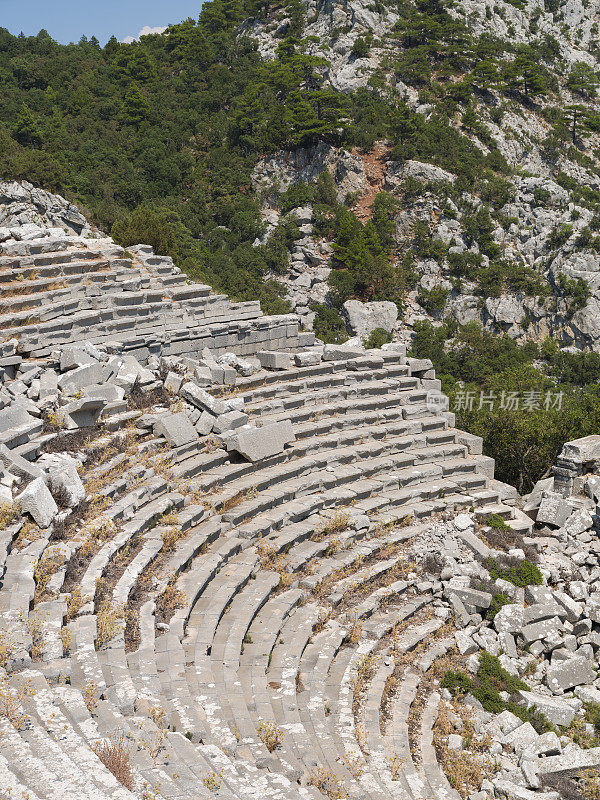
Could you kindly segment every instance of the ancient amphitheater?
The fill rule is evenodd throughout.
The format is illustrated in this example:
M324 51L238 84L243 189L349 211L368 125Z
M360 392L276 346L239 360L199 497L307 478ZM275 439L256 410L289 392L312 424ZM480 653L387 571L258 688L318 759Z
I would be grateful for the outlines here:
M0 561L0 797L4 800L166 798L398 798L408 800L558 797L564 780L577 789L582 769L600 765L588 709L600 698L596 669L600 652L599 551L593 523L599 482L592 474L600 451L596 438L567 446L556 474L528 499L528 516L514 490L493 480L493 462L481 454L481 441L456 429L429 363L407 357L403 348L320 347L291 317L264 317L256 303L235 303L185 279L171 263L142 245L125 251L90 229L76 209L30 185L0 185ZM480 702L486 667L494 671L495 712ZM474 685L459 693L447 676L461 672ZM536 571L532 580L512 580L524 563ZM488 611L499 595L504 598L493 620ZM506 566L495 578L491 564Z

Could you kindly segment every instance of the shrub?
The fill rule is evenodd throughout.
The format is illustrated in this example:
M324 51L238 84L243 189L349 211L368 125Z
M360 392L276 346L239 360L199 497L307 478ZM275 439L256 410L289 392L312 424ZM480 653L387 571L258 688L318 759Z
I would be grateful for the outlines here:
M430 315L434 316L440 313L445 306L449 294L448 290L440 287L434 287L430 290L427 290L420 288L417 299L420 304Z
M490 575L490 579L494 581L500 578L509 582L519 587L523 587L531 585L541 585L543 582L543 577L538 567L529 560L518 561L514 559L514 563L509 563L503 567L497 559L489 558L486 565Z
M547 240L548 248L553 249L560 247L566 243L573 233L573 226L567 223L560 223L559 225L555 226Z
M487 522L488 525L496 530L510 530L510 526L508 526L503 518L498 514L491 514Z
M445 673L442 682L442 688L448 688L454 696L470 692L483 706L485 710L491 713L499 713L508 708L515 713L514 709L518 709L520 718L525 712L513 703L507 703L500 697L500 692L512 693L530 688L523 681L507 672L500 663L498 658L483 650L479 657L479 667L476 675L472 678L465 673L458 671L449 671Z
M312 769L308 785L315 787L331 800L344 800L350 796L342 780L335 775L330 769L321 766L315 769Z
M339 344L345 342L349 337L342 320L338 311L323 304L314 304L311 309L316 312L316 315L313 326L316 336L326 343L332 343Z
M512 603L511 599L501 592L492 593L492 599L489 607L486 612L485 616L488 621L492 621L503 606Z
M382 328L375 328L364 341L365 348L370 349L380 349L382 345L391 342L393 336L388 331Z
M351 51L351 56L355 58L364 58L369 55L370 47L370 41L368 37L358 37L354 42ZM372 39L372 34L370 38Z

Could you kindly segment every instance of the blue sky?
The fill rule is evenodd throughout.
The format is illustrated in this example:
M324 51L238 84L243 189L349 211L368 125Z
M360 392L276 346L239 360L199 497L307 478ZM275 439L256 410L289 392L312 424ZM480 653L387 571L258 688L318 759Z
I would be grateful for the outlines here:
M93 34L104 44L113 33L120 41L128 36L136 36L143 27L162 27L189 17L197 18L201 7L201 0L129 0L53 0L0 0L0 25L14 34L24 33L28 35L36 34L44 27L53 38L60 42L78 41L83 34L90 38Z

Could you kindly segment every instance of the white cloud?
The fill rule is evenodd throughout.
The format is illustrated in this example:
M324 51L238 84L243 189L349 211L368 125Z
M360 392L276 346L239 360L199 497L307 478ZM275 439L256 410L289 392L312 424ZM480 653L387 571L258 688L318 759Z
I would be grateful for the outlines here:
M143 36L154 34L162 34L167 28L167 26L157 26L153 27L146 25L139 32L136 37L130 36L125 37L122 41L124 43L131 43L138 40Z

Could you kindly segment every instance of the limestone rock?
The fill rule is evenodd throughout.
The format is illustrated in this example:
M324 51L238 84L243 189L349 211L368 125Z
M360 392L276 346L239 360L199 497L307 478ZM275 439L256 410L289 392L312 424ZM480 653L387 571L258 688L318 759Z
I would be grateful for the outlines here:
M363 302L356 300L348 300L343 305L344 313L347 319L349 327L353 334L364 340L376 329L381 328L391 333L395 325L398 317L398 309L395 303L387 301L379 302Z
M283 451L285 445L294 441L295 437L290 420L286 420L263 425L259 428L249 426L238 430L235 434L227 439L227 451L235 451L248 460L254 462L267 458Z
M198 435L191 421L185 412L179 412L174 414L162 415L154 425L154 431L155 435L164 437L172 447L177 447L194 442L198 439Z
M49 527L58 511L58 508L52 496L43 479L40 477L34 480L18 495L16 499L19 503L23 513L28 513L40 527L45 528Z
M582 684L594 683L596 675L588 659L582 656L576 656L556 665L549 666L547 674L547 686L556 694L560 694L566 690Z

